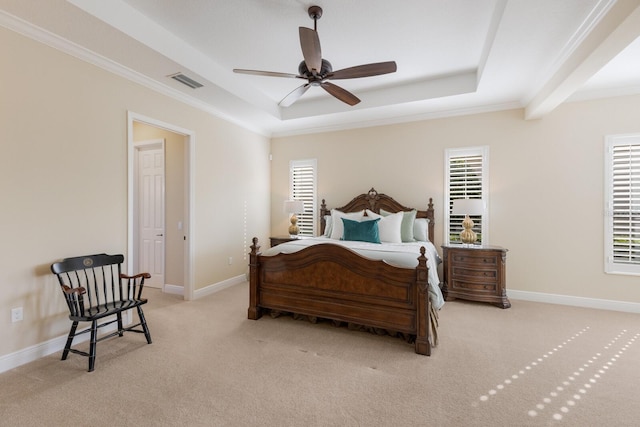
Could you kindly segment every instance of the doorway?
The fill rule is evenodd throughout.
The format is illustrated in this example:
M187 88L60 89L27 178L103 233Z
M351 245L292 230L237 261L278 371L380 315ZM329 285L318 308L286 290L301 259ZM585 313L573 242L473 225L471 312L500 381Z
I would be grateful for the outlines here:
M134 153L135 159L134 170L134 199L136 204L134 208L134 248L135 254L133 267L136 272L148 272L151 276L144 285L165 290L165 258L166 249L165 226L165 220L167 216L165 212L165 139L159 139L138 141L137 135L138 123L134 123ZM182 286L182 279L175 285ZM179 273L183 276L181 267Z
M128 249L127 262L129 273L148 271L152 276L149 285L161 287L165 292L182 294L185 300L193 299L193 240L192 236L193 194L194 132L131 112L128 112Z

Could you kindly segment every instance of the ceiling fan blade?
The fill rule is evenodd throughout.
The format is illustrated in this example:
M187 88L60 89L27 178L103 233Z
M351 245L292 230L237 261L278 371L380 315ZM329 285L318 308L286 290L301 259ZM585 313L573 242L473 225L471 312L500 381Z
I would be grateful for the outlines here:
M264 71L255 70L241 69L233 69L233 72L237 73L253 75L264 76L274 77L297 78L305 78L302 76L296 75L296 74L276 72Z
M327 76L327 78L334 79L345 79L365 77L380 75L396 72L397 68L395 61L390 61L388 62L372 63L343 69L335 71Z
M278 105L282 107L287 107L291 105L296 101L308 90L311 85L307 83L302 85L295 89L287 95L280 101Z
M300 43L306 65L309 71L315 70L316 74L320 72L322 65L322 59L321 48L318 33L314 30L304 27L299 27Z
M323 82L319 85L329 93L341 101L346 103L351 106L358 104L361 100L351 93L341 87L328 82Z

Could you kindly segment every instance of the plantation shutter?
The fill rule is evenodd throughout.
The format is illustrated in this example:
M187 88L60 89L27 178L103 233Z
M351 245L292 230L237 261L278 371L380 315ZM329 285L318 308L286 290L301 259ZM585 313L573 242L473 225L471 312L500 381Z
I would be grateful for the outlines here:
M446 241L450 243L460 243L460 233L463 229L462 224L465 215L451 215L454 199L482 199L487 204L486 186L487 148L483 147L447 150L446 159L446 181L447 185L446 204L448 208L446 212L447 219L446 224L447 228ZM477 243L487 243L485 223L486 219L486 215L471 215L474 225L473 230L477 233Z
M299 231L299 235L304 236L315 236L316 212L316 159L311 160L299 160L291 162L290 171L290 195L292 199L304 201L304 212L297 214Z
M640 136L636 137L624 137L614 138L609 141L608 152L608 186L607 190L608 200L608 222L605 234L607 238L605 243L608 252L606 272L615 272L640 274Z

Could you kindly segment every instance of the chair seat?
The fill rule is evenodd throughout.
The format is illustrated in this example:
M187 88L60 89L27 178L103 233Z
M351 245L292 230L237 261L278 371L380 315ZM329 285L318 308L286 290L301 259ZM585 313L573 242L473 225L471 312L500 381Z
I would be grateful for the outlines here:
M75 321L91 321L109 316L128 309L134 308L143 304L147 303L147 299L141 299L135 300L116 301L98 305L99 306L93 306L85 310L84 316L69 316L70 320Z

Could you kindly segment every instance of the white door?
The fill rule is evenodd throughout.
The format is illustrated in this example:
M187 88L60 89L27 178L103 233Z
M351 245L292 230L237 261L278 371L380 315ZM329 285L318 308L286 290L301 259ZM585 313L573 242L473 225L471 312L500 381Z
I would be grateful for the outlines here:
M145 285L163 289L165 265L164 259L165 253L165 215L164 202L165 196L164 147L156 149L157 145L147 146L141 146L138 152L138 200L139 238L138 271L149 272L152 278L145 281Z

